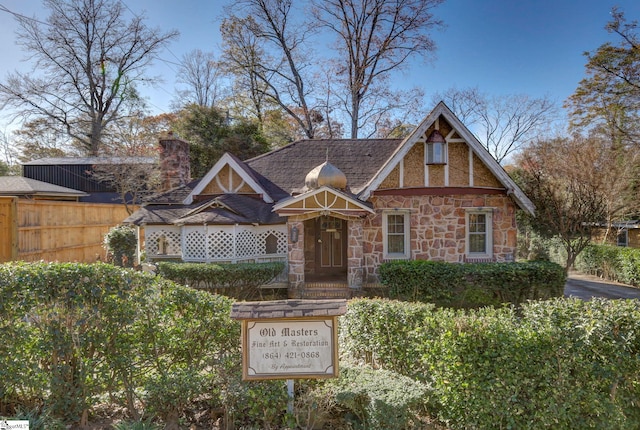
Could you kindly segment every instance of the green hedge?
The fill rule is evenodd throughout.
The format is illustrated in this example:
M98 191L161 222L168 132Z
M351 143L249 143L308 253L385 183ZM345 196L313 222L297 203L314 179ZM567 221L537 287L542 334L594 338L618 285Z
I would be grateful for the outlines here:
M506 303L520 304L528 300L544 299L562 296L566 279L566 275L562 267L554 263L538 261L534 262L456 264L421 260L413 261L395 261L383 263L379 269L381 282L388 287L388 298L409 301L432 302L442 306L467 307L476 307Z
M615 301L595 300L587 302L561 299L526 303L519 308L487 308L469 311L435 308L429 304L421 305L385 300L360 299L350 302L347 314L340 319L340 345L343 360L391 370L424 382L432 388L430 410L452 429L480 428L485 429L517 428L536 429L558 428L633 429L640 427L640 304L636 301Z
M54 428L56 420L75 425L85 423L91 409L108 398L135 420L151 413L169 426L175 425L186 404L197 398L222 407L227 407L222 391L231 384L226 379L230 369L239 369L240 324L230 319L231 299L181 286L162 278L106 264L40 263L9 263L0 265L0 414L18 416L25 411L34 411L33 416L47 417L45 428Z
M621 247L606 245L590 245L581 252L576 262L576 266L580 271L602 277L607 279L624 283L629 285L640 286L640 249Z
M198 263L158 262L157 266L159 275L178 283L244 300L253 299L261 296L260 286L265 284L277 277L284 270L285 266L283 262L251 263L227 264Z
M309 417L322 409L329 418L338 416L355 428L420 428L420 419L431 414L453 429L541 428L640 429L640 305L639 301L560 300L529 302L520 306L469 310L438 309L432 304L360 299L349 301L346 315L339 317L339 348L342 372L338 379L298 383L297 406ZM286 392L283 381L241 382L240 324L230 319L231 299L181 286L162 278L105 264L35 263L9 263L0 266L0 414L12 417L28 415L46 422L32 428L62 428L82 424L95 406L109 401L139 423L152 417L170 429L208 413L185 414L186 410L206 411L225 410L229 425L276 429L293 419L285 414Z

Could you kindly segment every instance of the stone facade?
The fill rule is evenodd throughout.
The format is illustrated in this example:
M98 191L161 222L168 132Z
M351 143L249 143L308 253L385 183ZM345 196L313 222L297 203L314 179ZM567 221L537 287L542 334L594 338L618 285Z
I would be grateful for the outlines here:
M347 277L349 286L353 288L362 288L364 269L363 265L364 261L363 246L363 221L360 219L348 221L348 240L347 247L348 269Z
M304 222L301 220L290 219L287 224L289 232L288 239L288 254L289 284L291 288L298 288L304 284L305 276L304 277L305 267L305 251L304 247L305 241L305 235ZM296 234L293 233L295 229Z
M377 283L377 268L384 261L382 220L384 209L396 208L410 211L410 223L411 259L453 262L463 262L465 257L466 235L465 215L467 210L475 208L491 208L493 231L493 256L496 261L512 261L516 251L516 208L512 199L505 195L418 195L412 196L388 195L371 197L377 214L366 218L363 223L363 275L366 283Z

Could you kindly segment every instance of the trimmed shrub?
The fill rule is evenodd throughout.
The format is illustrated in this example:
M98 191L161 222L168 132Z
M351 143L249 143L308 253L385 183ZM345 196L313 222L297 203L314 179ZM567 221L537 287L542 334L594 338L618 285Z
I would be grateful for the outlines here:
M135 254L137 246L137 238L135 229L133 227L125 225L122 225L111 228L104 238L104 247L108 253L107 261L118 266L125 267L133 267L135 262Z
M529 300L544 299L562 296L566 279L566 275L562 267L554 263L539 261L530 262L457 264L420 260L412 261L395 261L383 263L379 269L381 282L388 287L388 297L392 299L435 303L441 306L466 307L477 307L507 303L520 304Z
M327 381L320 390L323 396L332 398L338 411L334 411L334 415L341 415L351 424L350 428L359 429L406 429L423 428L419 417L424 417L425 403L429 393L429 387L422 383L388 370L377 370L366 367L353 367L343 366L338 379Z
M407 376L418 377L423 373L421 368L415 365L420 362L422 354L417 345L423 341L424 328L429 325L429 321L433 318L435 306L428 304L404 302L381 299L382 300L355 299L349 302L346 316L339 318L339 335L340 353L348 362L369 365L375 368L386 368Z
M106 264L41 263L11 263L0 265L0 408L10 413L13 408L42 411L41 415L63 420L67 423L86 423L90 408L106 396L126 408L133 419L138 420L145 412L136 400L145 386L149 405L166 419L175 420L176 410L173 397L160 395L168 391L167 375L181 375L187 371L214 379L224 360L239 362L240 325L230 319L231 301L227 298L181 286L162 278ZM186 399L179 404L183 407L193 396L194 392L221 407L220 388L200 382L198 387L182 394Z
M178 283L244 300L254 299L262 296L259 287L274 279L284 270L284 262L226 264L194 263L159 262L157 266L159 275Z
M436 309L430 304L419 310L399 302L362 299L351 303L346 314L340 320L342 356L347 362L364 363L401 373L424 382L433 389L429 396L429 411L453 429L479 428L486 429L515 428L540 429L555 428L634 429L640 427L640 305L637 301L577 300L559 299L526 303L517 309L513 307L466 310ZM406 356L408 362L400 363L389 353L388 344L399 340L401 348L411 350ZM389 319L389 331L382 330L377 318L362 318L368 311L381 313L380 318ZM424 315L423 323L403 315L407 310L411 316ZM343 333L355 339L343 344Z

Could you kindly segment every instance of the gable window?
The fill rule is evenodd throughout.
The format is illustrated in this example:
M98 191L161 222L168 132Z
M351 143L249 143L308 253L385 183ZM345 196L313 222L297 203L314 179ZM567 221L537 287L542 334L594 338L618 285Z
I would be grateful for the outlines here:
M438 130L434 130L427 139L425 143L425 159L426 164L446 164L446 140Z
M624 228L623 229L619 229L617 235L617 246L623 247L627 247L628 245L628 229Z
M383 213L383 250L384 258L389 259L405 259L409 258L410 252L409 247L410 239L409 235L410 217L408 212L396 211Z
M469 210L466 214L466 251L467 257L476 258L493 258L493 247L492 238L493 234L492 221L492 209L480 209L478 210Z

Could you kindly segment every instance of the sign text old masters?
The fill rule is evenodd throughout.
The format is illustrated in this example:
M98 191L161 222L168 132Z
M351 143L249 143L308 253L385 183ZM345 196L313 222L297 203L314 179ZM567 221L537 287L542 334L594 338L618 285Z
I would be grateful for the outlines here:
M337 316L342 315L346 312L346 300L280 300L282 301L240 302L233 305L231 317L242 321L242 338L243 380L271 379L318 378L336 377L338 373Z

